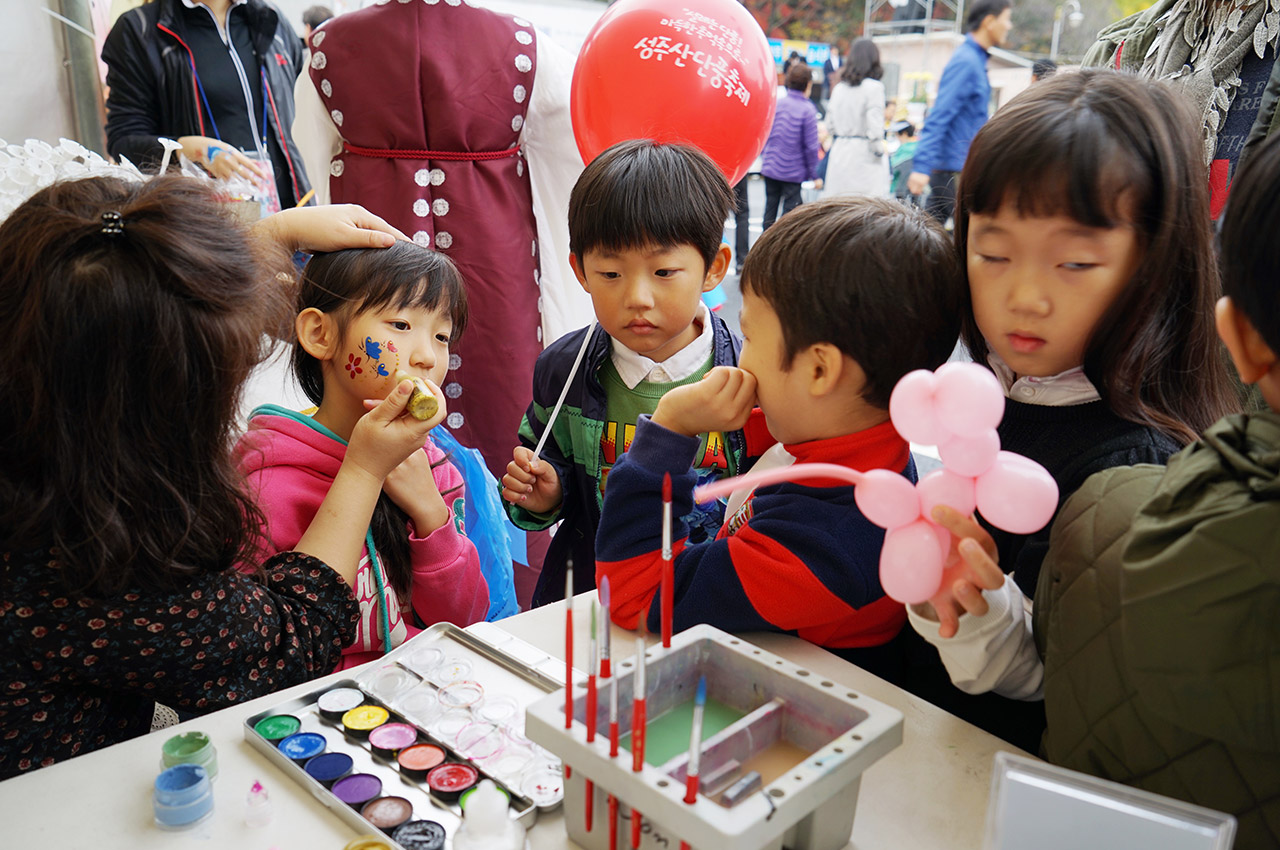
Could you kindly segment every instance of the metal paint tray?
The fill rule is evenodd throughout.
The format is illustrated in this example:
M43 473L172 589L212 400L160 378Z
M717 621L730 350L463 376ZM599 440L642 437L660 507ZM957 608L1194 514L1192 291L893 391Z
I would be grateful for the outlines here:
M402 776L396 764L375 757L367 740L356 740L346 735L339 724L322 717L316 706L321 694L340 687L359 688L366 696L365 704L381 705L391 713L390 722L408 722L419 730L419 739L441 746L452 760L470 763L510 793L512 817L529 828L540 811L556 808L562 800L559 764L551 754L522 738L524 707L563 685L552 671L557 662L537 649L486 623L476 635L444 622L422 632L352 679L340 680L245 719L244 739L358 832L377 834L379 830L307 773L253 728L261 719L278 714L294 715L302 722L298 732L316 732L325 736L328 752L345 752L354 759L352 773L372 773L383 780L383 795L403 796L413 804L413 818L437 821L445 828L447 846L461 822L460 808L433 795L425 782ZM516 731L510 733L517 745L528 744L536 756L519 775L502 770L500 763L466 758L456 739L438 730L433 718L412 710L416 696L430 690L437 694L452 682L421 670L424 649L440 650L445 658L464 662L472 681L487 684L486 693L509 697L516 705ZM522 791L529 777L543 777L536 800ZM501 648L486 640L491 635L502 643Z

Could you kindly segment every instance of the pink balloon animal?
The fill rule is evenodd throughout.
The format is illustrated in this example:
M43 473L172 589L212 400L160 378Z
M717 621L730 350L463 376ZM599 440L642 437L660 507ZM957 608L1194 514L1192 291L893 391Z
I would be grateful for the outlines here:
M1004 393L993 373L974 363L947 363L935 371L917 370L902 377L891 394L889 412L897 432L912 443L936 446L945 467L930 472L916 485L890 469L860 472L829 464L800 464L728 479L698 488L694 495L698 501L709 501L738 489L813 477L840 478L855 485L855 499L860 511L872 522L887 530L880 558L880 579L887 596L906 604L922 603L938 593L950 548L950 533L931 521L933 507L944 504L967 516L977 509L989 523L1011 533L1028 534L1043 528L1052 518L1058 503L1057 483L1041 465L1025 457L1001 450L996 428L1004 414Z

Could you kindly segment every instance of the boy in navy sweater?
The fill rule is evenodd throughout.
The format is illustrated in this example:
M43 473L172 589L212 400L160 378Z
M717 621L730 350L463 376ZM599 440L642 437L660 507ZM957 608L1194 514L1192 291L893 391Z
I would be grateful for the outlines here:
M700 432L741 429L757 403L778 444L757 461L756 470L799 462L835 463L859 470L886 468L917 478L907 445L889 422L888 398L899 377L914 369L932 369L945 362L957 339L964 286L950 239L926 213L887 200L848 197L800 206L764 234L749 253L744 271L741 321L744 343L738 367L716 367L703 381L668 391L651 416L641 417L630 449L612 469L597 537L597 576L611 579L615 623L631 629L648 606L650 629L659 628L658 590L661 570L661 489L664 472L673 479L673 517L689 513L695 481L692 466ZM851 486L842 481L809 479L734 493L716 540L690 545L683 522L674 527L674 630L705 622L733 632L760 630L788 632L829 648L889 679L897 677L893 650L887 647L906 621L903 606L886 597L877 574L884 532L859 513Z

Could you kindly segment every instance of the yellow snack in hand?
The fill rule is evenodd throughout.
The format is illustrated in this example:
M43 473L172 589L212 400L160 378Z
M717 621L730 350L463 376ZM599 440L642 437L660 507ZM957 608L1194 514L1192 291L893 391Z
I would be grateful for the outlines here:
M439 402L423 379L414 377L399 369L395 375L395 380L398 385L407 379L413 382L414 388L407 405L410 415L421 421L429 420L436 415L439 409Z

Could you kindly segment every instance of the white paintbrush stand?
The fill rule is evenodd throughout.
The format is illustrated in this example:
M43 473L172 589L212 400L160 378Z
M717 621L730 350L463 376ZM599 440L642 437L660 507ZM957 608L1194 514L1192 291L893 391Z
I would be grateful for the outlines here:
M641 772L632 772L632 753L620 749L618 758L609 759L607 691L599 694L596 739L586 743L586 682L574 682L574 723L565 730L563 689L528 707L526 736L560 757L572 773L564 785L564 818L571 839L586 850L609 850L607 794L619 798L618 850L630 848L630 811L633 806L643 814L642 850L675 850L683 840L697 850L840 850L850 839L861 773L902 742L902 713L715 628L701 624L674 636L670 650L655 644L646 654L647 714L651 722L670 709L692 700L700 676L707 676L708 696L746 715L703 743L700 775L704 780L735 760L743 765L781 741L808 755L732 808L702 794L694 804L684 804L686 753L659 767L646 764ZM631 731L633 660L617 664L620 727L624 735ZM593 829L586 831L584 805L585 781L594 782Z

